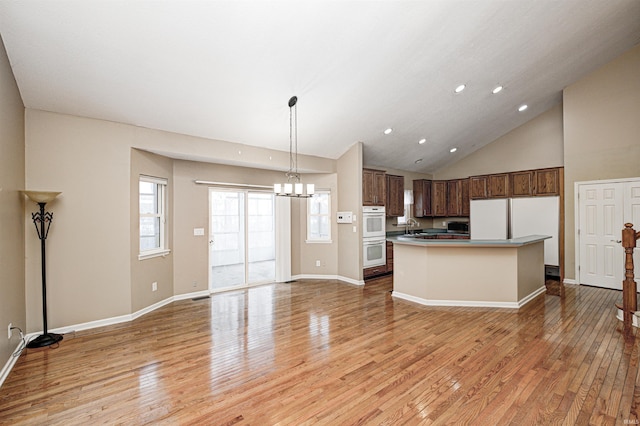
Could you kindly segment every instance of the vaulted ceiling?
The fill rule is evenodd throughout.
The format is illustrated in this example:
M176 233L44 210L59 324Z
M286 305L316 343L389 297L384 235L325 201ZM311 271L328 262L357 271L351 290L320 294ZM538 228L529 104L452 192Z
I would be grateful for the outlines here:
M640 42L640 0L534 0L316 1L241 1L24 0L0 2L0 31L25 107L108 120L172 132L289 151L289 97L298 95L298 152L336 159L358 140L364 144L365 164L429 173L453 163L562 101L562 89ZM467 87L460 93L453 92L461 83ZM504 89L495 95L491 92L499 84Z

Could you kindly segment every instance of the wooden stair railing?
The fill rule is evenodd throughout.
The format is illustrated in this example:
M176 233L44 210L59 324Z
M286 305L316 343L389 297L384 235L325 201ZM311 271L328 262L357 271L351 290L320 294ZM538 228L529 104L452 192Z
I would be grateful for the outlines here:
M625 251L625 278L623 282L623 297L622 306L616 304L617 308L622 310L623 314L623 331L626 336L631 336L633 327L633 317L637 309L637 287L634 278L634 266L633 253L636 246L636 240L640 239L640 232L636 232L633 228L633 224L626 222L625 227L622 231L622 246Z

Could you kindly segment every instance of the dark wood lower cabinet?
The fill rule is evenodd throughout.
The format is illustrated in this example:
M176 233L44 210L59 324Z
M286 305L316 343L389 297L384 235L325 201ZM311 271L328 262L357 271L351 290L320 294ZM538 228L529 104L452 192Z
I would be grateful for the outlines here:
M392 243L388 241L386 243L386 272L389 273L393 272L393 243Z
M374 276L381 275L386 273L386 265L382 265L380 266L365 268L363 271L363 277L366 279Z

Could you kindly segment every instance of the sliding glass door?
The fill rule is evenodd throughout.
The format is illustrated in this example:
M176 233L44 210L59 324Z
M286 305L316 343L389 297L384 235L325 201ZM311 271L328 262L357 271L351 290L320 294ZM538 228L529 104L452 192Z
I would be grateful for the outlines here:
M275 221L274 194L266 192L223 190L211 187L209 195L210 202L209 287L211 291L215 291L274 281L275 277Z

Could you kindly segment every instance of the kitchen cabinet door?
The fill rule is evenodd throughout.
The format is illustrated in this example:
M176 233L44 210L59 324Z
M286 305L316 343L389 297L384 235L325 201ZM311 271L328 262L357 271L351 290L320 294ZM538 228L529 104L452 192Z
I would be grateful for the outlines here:
M432 194L431 196L432 184L431 180L418 179L413 181L414 212L414 217L418 218L421 217L427 217L432 216L431 202Z
M432 202L431 206L432 210L432 215L435 217L443 217L447 216L447 181L432 181Z
M362 175L363 177L363 205L368 206L384 206L386 199L386 183L385 172L379 170L367 169L363 169Z
M404 176L388 175L387 173L386 177L387 199L385 208L386 216L393 217L404 216Z
M511 197L530 197L534 195L534 171L522 171L520 172L516 172L510 173L511 187Z
M388 241L386 243L386 272L388 273L393 272L393 243L392 243Z
M365 279L368 278L375 276L384 274L387 272L386 267L386 265L382 265L380 266L372 267L363 269L363 276Z
M503 173L501 174L496 174L488 175L488 194L489 198L506 198L510 196L509 187L509 173Z
M447 203L447 216L452 217L457 217L461 215L462 202L461 191L461 184L459 180L447 180L446 183L447 191L446 195Z
M469 178L470 194L470 199L484 199L488 198L488 189L487 185L488 181L487 176L473 176Z
M470 217L470 179L460 179L460 187L461 209L461 217Z
M535 196L552 196L559 195L559 190L560 186L559 179L559 168L554 168L550 169L535 170Z

